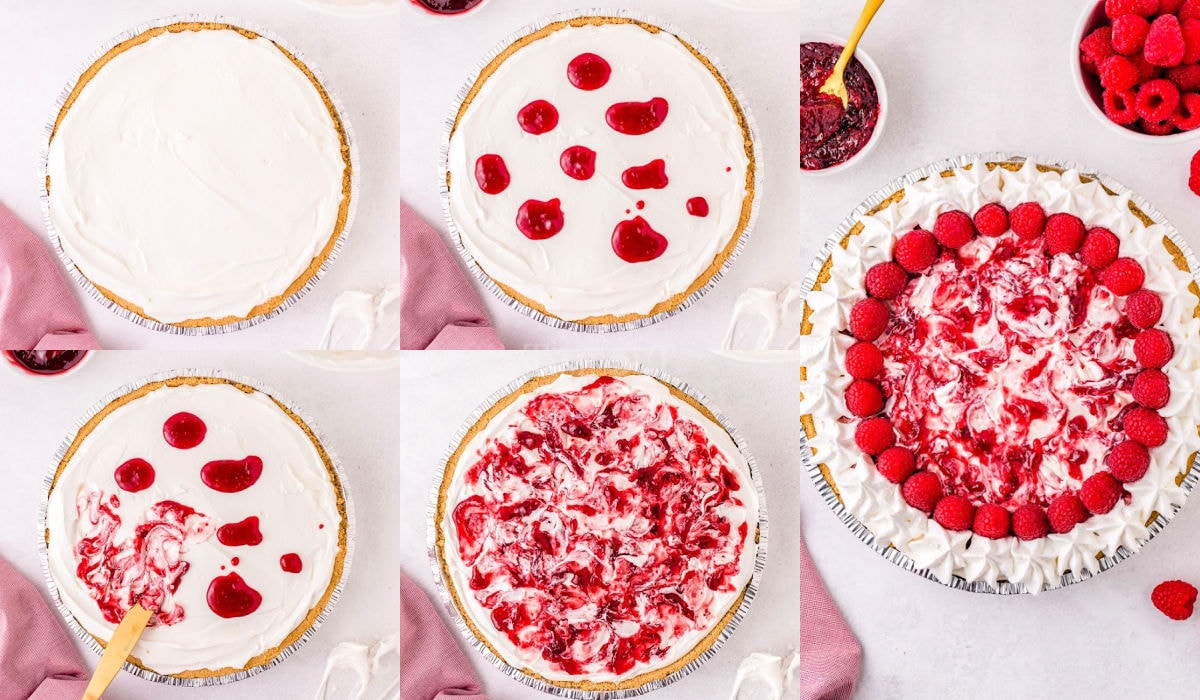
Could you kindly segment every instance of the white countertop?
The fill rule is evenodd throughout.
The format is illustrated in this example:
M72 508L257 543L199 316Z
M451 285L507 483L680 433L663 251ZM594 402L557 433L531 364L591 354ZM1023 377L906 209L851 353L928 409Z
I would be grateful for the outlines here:
M426 510L434 485L434 476L454 435L469 415L490 395L528 371L574 359L612 359L636 362L684 381L703 394L741 432L760 469L765 487L769 526L767 563L758 597L752 603L749 614L714 658L689 676L651 695L656 700L692 700L728 697L738 663L751 652L764 651L784 656L799 643L799 607L798 512L794 494L805 487L790 435L796 430L795 397L799 385L797 367L789 364L747 364L705 353L611 352L600 354L553 352L521 353L409 353L401 370L405 400L401 406L399 442L405 447L400 466L403 486L397 502L405 504L399 529L402 566L426 591L434 595L439 611L449 620L433 588L431 567L426 552ZM469 647L466 652L491 700L538 700L550 697L504 675Z
M168 369L221 369L261 381L307 414L341 462L355 509L357 534L356 547L344 593L327 620L309 642L277 667L231 685L198 689L169 687L122 674L109 691L112 698L157 700L161 698L206 699L312 698L320 683L327 655L338 642L371 642L396 632L399 618L399 549L394 533L399 519L395 498L404 476L395 468L401 447L395 429L400 417L396 402L399 374L394 370L376 373L337 373L317 369L277 353L190 353L108 352L94 355L75 373L53 380L34 380L19 374L6 364L0 367L0 421L6 438L0 441L0 464L4 465L4 488L0 490L0 553L47 595L36 547L36 515L44 478L55 452L75 422L99 399L123 385ZM89 669L99 658L78 643Z

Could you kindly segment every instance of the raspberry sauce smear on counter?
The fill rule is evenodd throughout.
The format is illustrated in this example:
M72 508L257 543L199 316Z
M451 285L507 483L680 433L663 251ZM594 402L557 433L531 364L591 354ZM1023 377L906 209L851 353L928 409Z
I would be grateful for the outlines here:
M840 100L821 93L820 89L829 77L843 47L823 42L809 42L800 45L800 70L801 92L799 111L800 166L805 170L822 170L844 163L862 150L871 139L879 120L880 104L875 84L867 70L857 58L852 58L844 73L844 78L849 98L848 106L843 108Z

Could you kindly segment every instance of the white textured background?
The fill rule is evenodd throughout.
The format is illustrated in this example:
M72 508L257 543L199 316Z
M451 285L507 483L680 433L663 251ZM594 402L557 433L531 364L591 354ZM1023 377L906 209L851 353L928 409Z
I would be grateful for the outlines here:
M433 595L432 571L426 552L426 513L437 471L452 440L468 416L493 393L531 370L573 359L615 359L635 362L675 377L704 394L744 437L763 477L769 521L768 557L760 591L745 619L722 648L708 663L682 680L650 696L658 700L703 700L728 697L738 663L747 655L758 650L784 656L797 645L799 625L798 512L794 494L805 487L791 439L796 424L794 404L798 385L797 367L789 364L747 364L699 352L607 352L602 355L560 352L529 353L409 353L401 374L405 400L401 407L400 431L402 483L401 559L404 570ZM470 648L466 651L491 700L550 698L502 674ZM435 597L444 619L448 620L439 598Z
M36 515L45 477L57 448L80 418L104 396L122 386L161 371L177 369L221 369L267 385L309 418L330 450L340 459L355 509L357 532L356 550L343 596L311 641L276 668L231 685L202 689L170 688L122 673L106 698L155 700L161 698L218 699L312 698L319 686L328 652L341 641L372 642L397 631L399 612L399 550L394 533L401 519L394 495L403 487L397 466L398 374L395 370L376 373L337 373L316 369L280 353L150 352L100 352L76 372L53 380L27 378L5 363L0 368L0 468L4 484L0 491L0 553L48 596L36 548ZM99 658L77 642L89 669Z

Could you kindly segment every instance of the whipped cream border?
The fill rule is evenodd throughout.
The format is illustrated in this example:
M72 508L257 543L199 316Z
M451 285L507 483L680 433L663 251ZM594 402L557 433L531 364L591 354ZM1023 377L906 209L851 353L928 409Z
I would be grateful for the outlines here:
M750 605L757 595L766 562L768 535L768 522L765 491L758 466L744 439L723 413L703 394L690 385L667 374L648 369L639 363L623 361L583 360L562 363L545 367L526 373L492 394L471 413L456 431L436 470L427 511L427 552L433 572L433 580L441 601L462 638L490 663L507 675L543 692L561 697L604 700L635 697L668 685L688 675L715 655L749 612ZM753 558L753 568L744 587L744 596L714 642L687 665L660 679L651 680L634 687L612 690L586 690L572 686L591 680L572 677L555 682L532 676L495 655L489 646L472 631L454 602L443 576L437 542L441 525L437 517L443 481L447 470L453 467L452 460L466 436L486 412L532 379L571 371L603 369L630 370L679 390L706 408L736 447L749 472L758 509L756 553ZM661 663L652 669L639 668L636 673L614 681L621 682L637 675L650 673L667 665ZM754 545L752 536L748 536L747 545ZM743 555L743 562L747 559L748 546ZM609 678L598 682L614 682Z
M344 505L346 536L341 573L324 607L297 640L283 649L269 663L224 675L200 677L185 677L161 674L126 661L122 668L125 673L169 686L190 687L218 686L251 677L274 667L300 649L312 638L331 613L342 596L352 564L356 537L355 510L345 471L326 436L308 415L288 400L281 398L274 388L254 379L228 371L209 369L180 368L156 373L123 385L102 397L70 425L67 433L52 457L43 482L43 492L39 499L36 524L37 550L50 600L71 631L99 658L105 649L78 621L63 597L51 572L47 539L50 495L63 459L80 431L94 416L115 400L148 384L178 377L213 377L246 385L282 404L303 422L325 451L329 465L337 476Z
M760 208L763 185L763 155L756 123L741 90L722 63L713 57L706 47L673 25L640 12L624 9L588 8L554 14L527 25L507 36L485 54L473 68L457 93L444 122L438 162L438 184L443 216L455 248L467 267L483 288L510 307L527 316L554 328L589 333L604 333L642 328L671 317L685 310L700 299L721 280L740 255L754 230ZM463 236L451 213L451 195L448 177L450 172L451 140L460 110L484 70L515 42L552 24L592 16L623 18L652 25L680 40L705 57L725 82L744 118L753 158L753 183L750 215L732 250L721 266L704 284L675 307L653 315L642 315L632 320L614 323L582 323L549 316L515 299L484 271L463 242Z
M340 254L354 222L358 202L361 177L357 141L344 104L321 71L306 54L261 25L220 14L187 13L168 16L138 24L104 42L82 60L55 100L52 110L43 128L43 139L38 162L38 198L41 203L44 228L48 234L54 251L70 276L92 298L107 309L132 322L155 331L177 335L196 336L221 334L246 329L281 314L299 301L317 284ZM330 252L302 287L268 312L220 325L180 325L153 320L128 310L102 292L79 270L65 250L59 234L52 221L48 188L51 139L63 107L80 80L91 67L113 48L152 29L187 22L198 22L227 24L248 30L286 51L306 67L325 92L339 120L349 151L350 188L346 219Z
M1200 476L1191 463L1200 408L1194 376L1200 367L1200 321L1194 318L1195 292L1178 293L1194 282L1200 268L1188 245L1158 211L1111 178L1062 161L997 153L965 155L914 170L873 194L848 217L826 243L805 279L804 291L812 333L800 337L801 362L807 373L801 387L801 412L815 429L812 439L802 430L803 457L810 475L825 501L858 537L889 560L929 579L972 592L1032 593L1068 585L1108 569L1133 554L1165 526L1181 506ZM895 233L909 230L917 223L930 230L938 212L958 208L973 212L984 203L998 200L1010 208L1021 201L1037 200L1050 211L1070 211L1082 217L1087 226L1107 226L1122 239L1122 254L1136 259L1148 270L1145 287L1161 294L1165 305L1163 325L1176 341L1176 354L1166 369L1173 387L1171 402L1161 411L1169 425L1168 443L1151 451L1151 468L1143 479L1125 486L1132 499L1068 532L1025 543L1014 536L996 540L974 537L971 532L951 532L904 502L898 486L881 477L853 442L854 422L839 423L836 418L848 415L842 395L849 380L841 365L850 340L837 332L847 325L850 306L864 295L863 278L870 265L889 259ZM1162 243L1164 238L1177 246L1193 273L1181 272ZM985 162L1026 162L1018 171L987 170ZM903 188L905 197L874 215L867 213ZM830 277L818 292L811 290L826 262L831 259ZM1129 210L1134 204L1155 223L1148 227ZM864 226L842 249L841 242L859 221ZM1039 171L1037 164L1064 169L1063 173ZM837 487L828 484L821 468L827 469ZM948 169L955 172L953 179L939 176ZM1180 484L1175 481L1190 466Z

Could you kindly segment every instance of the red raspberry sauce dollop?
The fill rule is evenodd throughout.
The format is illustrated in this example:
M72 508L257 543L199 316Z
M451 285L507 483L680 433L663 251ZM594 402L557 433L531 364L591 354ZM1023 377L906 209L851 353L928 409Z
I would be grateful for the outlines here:
M724 613L717 596L735 591L750 517L736 492L747 484L701 426L679 415L678 407L663 404L619 379L603 376L579 390L535 395L520 411L520 415L474 457L465 474L466 496L453 506L452 520L457 536L457 551L469 573L470 594L490 615L490 624L522 652L545 659L553 669L572 675L606 672L620 675L665 656L682 636L711 627Z

